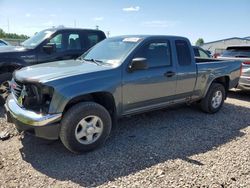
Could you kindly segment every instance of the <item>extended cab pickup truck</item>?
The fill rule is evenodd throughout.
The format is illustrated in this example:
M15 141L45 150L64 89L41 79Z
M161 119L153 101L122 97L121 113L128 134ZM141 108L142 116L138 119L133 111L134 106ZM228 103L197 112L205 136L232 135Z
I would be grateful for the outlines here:
M226 97L228 89L237 86L240 74L240 61L224 61L209 59L195 59L192 47L188 39L174 36L121 36L107 39L99 43L76 60L58 61L24 68L15 72L11 85L11 93L8 98L5 107L7 114L7 121L14 122L18 130L33 132L36 136L48 139L61 139L63 144L72 152L80 152L92 150L103 143L109 135L112 127L118 118L125 116L144 112L155 109L163 108L174 104L199 102L202 110L208 113L215 113L221 108Z
M106 38L104 32L97 30L84 29L70 28L63 28L57 28L47 29L37 33L37 34L23 42L21 46L8 46L0 48L0 103L3 104L8 94L8 88L9 86L8 81L11 80L13 71L21 68L27 66L34 65L46 62L61 60L75 59L81 55L90 48L97 43L101 41Z

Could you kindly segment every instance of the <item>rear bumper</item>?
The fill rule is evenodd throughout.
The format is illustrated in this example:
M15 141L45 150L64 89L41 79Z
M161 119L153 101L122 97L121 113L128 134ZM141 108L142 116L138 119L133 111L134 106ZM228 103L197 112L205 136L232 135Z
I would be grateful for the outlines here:
M238 88L241 89L246 90L250 90L250 77L241 76L239 81Z
M15 124L17 129L20 131L27 131L33 133L37 136L42 138L51 139L57 139L59 134L59 130L60 126L59 123L61 119L62 115L61 113L57 114L39 114L25 109L20 107L16 102L12 95L10 95L7 100L5 106L6 114L7 121Z

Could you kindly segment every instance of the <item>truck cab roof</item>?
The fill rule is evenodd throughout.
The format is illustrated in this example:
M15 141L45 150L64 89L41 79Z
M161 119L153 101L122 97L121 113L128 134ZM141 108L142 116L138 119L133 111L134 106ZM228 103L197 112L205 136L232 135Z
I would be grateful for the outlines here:
M49 28L42 31L53 31L51 32L60 31L93 31L105 33L103 31L95 29L81 28L77 28L63 27L56 27L54 28Z
M189 40L185 37L178 36L168 35L120 35L122 36L112 37L115 38L136 38L145 39L149 39L164 38L173 39L178 40L176 39L180 39L184 40L182 39Z

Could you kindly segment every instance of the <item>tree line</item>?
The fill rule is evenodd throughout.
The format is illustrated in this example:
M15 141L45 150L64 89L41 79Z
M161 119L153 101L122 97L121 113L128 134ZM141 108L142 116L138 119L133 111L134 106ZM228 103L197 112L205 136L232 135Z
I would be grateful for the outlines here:
M7 33L3 31L4 30L0 28L0 38L11 39L28 39L29 37L29 36L21 34L21 35L14 33Z
M204 39L203 38L199 38L196 42L195 44L196 46L200 46L204 44Z

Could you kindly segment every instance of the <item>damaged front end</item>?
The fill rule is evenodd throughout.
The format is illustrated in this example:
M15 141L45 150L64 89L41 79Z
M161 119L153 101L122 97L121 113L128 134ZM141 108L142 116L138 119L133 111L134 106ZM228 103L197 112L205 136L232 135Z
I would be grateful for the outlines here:
M25 108L25 109L33 111L37 113L47 114L49 110L50 103L52 99L53 93L53 88L48 86L45 86L39 83L23 83L18 81L14 79L13 78L10 84L12 94L19 106Z
M7 121L14 123L19 131L26 131L34 134L39 137L49 139L57 139L59 135L59 131L61 116L62 118L62 113L49 113L49 109L53 94L53 88L49 87L50 86L45 86L39 83L32 83L20 82L14 79L13 78L10 84L11 89L11 93L7 99L5 106L7 117Z

